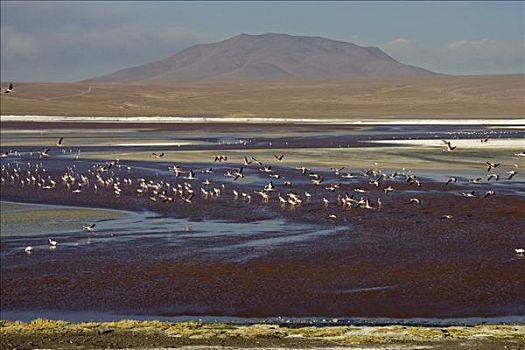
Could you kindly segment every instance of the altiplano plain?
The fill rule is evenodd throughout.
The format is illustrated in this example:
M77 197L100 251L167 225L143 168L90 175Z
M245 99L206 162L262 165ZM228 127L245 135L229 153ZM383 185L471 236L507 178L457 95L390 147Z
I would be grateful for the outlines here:
M190 83L151 84L109 83L16 83L16 94L1 94L1 115L66 115L82 117L89 116L202 116L300 118L337 118L348 119L371 118L465 118L482 117L494 119L525 116L525 74L493 76L441 76L412 79L357 79L346 81L286 82Z

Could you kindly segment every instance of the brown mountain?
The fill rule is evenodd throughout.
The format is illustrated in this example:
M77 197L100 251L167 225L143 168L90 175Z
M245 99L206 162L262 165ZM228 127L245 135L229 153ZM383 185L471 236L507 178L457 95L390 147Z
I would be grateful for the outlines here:
M193 46L163 60L121 70L102 76L86 80L90 82L151 82L174 81L238 81L261 80L336 80L360 77L409 77L434 75L434 73L421 68L400 63L376 47L363 47L350 43L318 37L295 36L283 34L268 33L260 35L252 35L242 34L220 42Z

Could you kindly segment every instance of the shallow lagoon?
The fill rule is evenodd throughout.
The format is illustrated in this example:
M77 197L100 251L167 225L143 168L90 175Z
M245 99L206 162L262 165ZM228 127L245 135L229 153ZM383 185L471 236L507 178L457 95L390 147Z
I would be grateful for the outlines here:
M81 131L70 126L3 124L1 146L9 154L1 164L35 172L36 163L57 180L69 166L83 174L118 157L120 164L111 171L111 177L133 178L133 185L122 187L122 195L114 195L111 186L93 192L92 185L80 194L73 194L60 184L51 192L5 180L2 184L2 311L13 315L48 314L65 315L87 312L154 317L218 317L325 316L355 319L362 317L414 318L521 317L525 312L520 275L525 260L513 253L514 248L524 244L524 158L513 155L524 150L521 143L525 136L522 126L445 125L376 125L344 126L294 125L289 132L280 125L172 125L163 130L154 125L133 126L128 129L118 125L99 125L81 136ZM138 178L175 186L189 180L176 178L167 168L175 162L185 169L195 169L198 179L194 183L197 192L204 178L212 179L213 187L224 186L221 198L196 194L192 204L158 202L136 193ZM277 192L286 193L281 181L291 180L297 192L311 191L313 199L295 208L277 205L275 192L270 203L263 203L254 192L272 180L253 165L245 169L246 177L236 181L223 176L225 171L240 167L245 154L272 166L284 179L276 180ZM334 204L339 193L363 186L371 193L356 196L381 196L384 204L381 210L344 209ZM360 169L419 176L424 187L409 186L402 178L384 180L399 189L388 197L372 187L360 173ZM323 187L315 188L294 168L303 164L324 176L328 184L344 183L341 192L328 193ZM499 162L500 181L486 181L486 161ZM342 181L328 168L343 166L358 177ZM497 195L488 199L463 197L462 192L474 190L480 194L495 188ZM251 202L231 198L233 188L253 194ZM442 137L458 144L458 152L446 152L439 143ZM414 195L424 202L419 211L405 204ZM212 162L216 153L230 156L228 164ZM88 235L80 226L96 222L96 231ZM38 153L44 146L52 149L50 158L41 158ZM449 176L457 176L460 183L448 186L443 184ZM438 216L453 211L455 220L441 221ZM53 147L55 140L65 135L63 149ZM504 174L514 168L519 172L510 182ZM49 250L48 237L59 241L57 249ZM328 222L327 216L334 212L340 217L337 223ZM468 178L482 176L482 184L471 185ZM166 152L162 159L151 158L151 152ZM213 166L214 174L203 174L199 170ZM332 202L326 209L321 204L323 195ZM489 135L489 144L478 145L479 139ZM27 244L34 247L32 255L22 251ZM273 154L285 154L282 162L275 161Z

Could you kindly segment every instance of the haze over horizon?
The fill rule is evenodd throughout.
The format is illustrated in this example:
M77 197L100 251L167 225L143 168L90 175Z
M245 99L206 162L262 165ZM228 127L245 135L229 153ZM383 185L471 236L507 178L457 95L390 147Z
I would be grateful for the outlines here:
M1 81L76 81L106 74L121 69L163 59L194 45L221 41L242 33L252 34L275 33L321 37L353 43L363 47L376 46L401 63L421 67L438 73L453 74L494 74L525 73L525 26L523 2L456 2L450 3L414 2L322 2L163 2L149 3L143 2L1 2Z

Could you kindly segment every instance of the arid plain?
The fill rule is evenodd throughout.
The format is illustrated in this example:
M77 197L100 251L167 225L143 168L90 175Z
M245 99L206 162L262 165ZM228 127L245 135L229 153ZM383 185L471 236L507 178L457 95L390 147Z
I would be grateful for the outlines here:
M414 79L355 79L350 81L290 82L261 82L138 84L84 83L16 83L16 94L1 94L1 115L59 115L82 116L211 116L297 118L421 118L497 118L520 117L525 115L525 75L463 76L439 76Z

